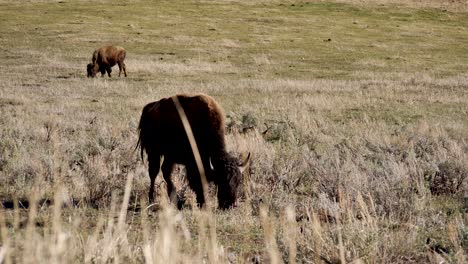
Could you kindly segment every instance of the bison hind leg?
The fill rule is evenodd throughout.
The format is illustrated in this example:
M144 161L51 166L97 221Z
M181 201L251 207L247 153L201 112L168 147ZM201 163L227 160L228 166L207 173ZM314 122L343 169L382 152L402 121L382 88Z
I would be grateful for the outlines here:
M162 165L162 171L165 182L166 182L167 192L171 202L174 204L177 204L178 198L177 192L172 181L171 176L175 163L169 159L165 158Z
M119 71L119 78L120 76L122 71L124 72L124 76L127 77L126 69L126 65L122 62L120 62L118 63Z
M149 203L153 203L154 199L154 190L155 180L159 172L160 168L160 156L158 155L152 154L154 155L148 155L149 171L150 183L150 187L148 195L149 201Z

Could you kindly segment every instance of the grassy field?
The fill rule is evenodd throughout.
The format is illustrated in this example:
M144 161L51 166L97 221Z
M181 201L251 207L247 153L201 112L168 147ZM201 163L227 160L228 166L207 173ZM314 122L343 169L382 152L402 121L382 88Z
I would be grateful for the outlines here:
M0 263L345 263L466 263L468 248L468 9L463 1L298 1L44 1L0 1L0 203ZM149 186L147 167L135 150L139 117L145 104L178 93L206 93L215 98L223 108L227 117L229 150L240 156L250 151L252 162L245 176L239 207L222 212L209 205L206 210L198 210L183 178L184 168L179 166L174 177L180 192L189 200L181 212L168 204L163 177L157 179L157 204L148 207L146 197ZM86 64L90 62L93 50L108 43L127 48L127 78L118 78L116 67L112 77L86 79Z

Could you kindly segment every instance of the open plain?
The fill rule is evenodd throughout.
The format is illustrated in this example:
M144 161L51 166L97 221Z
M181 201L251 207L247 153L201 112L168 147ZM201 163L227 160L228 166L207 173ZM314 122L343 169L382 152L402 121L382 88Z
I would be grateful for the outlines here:
M281 1L267 0L235 1L67 1L0 1L0 263L403 263L467 263L468 243L468 2L460 1ZM226 117L228 150L241 157L251 152L251 162L244 179L238 207L228 210L216 210L215 191L212 187L207 209L198 209L184 179L184 167L178 167L174 174L175 183L186 202L181 211L169 204L162 176L156 180L156 204L147 205L149 181L146 161L142 161L135 149L138 139L137 127L143 105L177 93L207 93L223 107ZM86 66L96 48L110 44L125 46L128 77L117 77L118 68L114 67L112 78L86 78Z

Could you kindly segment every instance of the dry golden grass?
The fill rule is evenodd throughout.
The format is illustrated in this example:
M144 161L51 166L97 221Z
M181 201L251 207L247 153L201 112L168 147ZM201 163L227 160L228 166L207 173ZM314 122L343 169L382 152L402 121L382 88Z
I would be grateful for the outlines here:
M458 1L446 9L443 1L383 1L374 1L308 2L249 1L186 2L182 3L141 1L96 3L92 1L31 1L19 3L0 1L0 202L0 263L334 263L466 263L467 252L468 110L467 46L467 14ZM157 204L147 205L146 195L149 183L147 168L134 150L137 142L136 128L142 108L146 103L181 92L210 94L223 106L228 122L227 149L238 154L250 152L253 160L245 177L239 206L233 210L199 209L185 183L183 166L174 171L175 183L188 202L180 212L169 204L162 176L157 181ZM128 78L85 79L85 66L96 46L109 43L119 44L127 49ZM209 197L216 197L212 187Z
M457 12L464 12L468 11L468 2L465 0L405 0L345 0L338 0L335 2L349 3L359 5L397 5L414 8L435 8Z

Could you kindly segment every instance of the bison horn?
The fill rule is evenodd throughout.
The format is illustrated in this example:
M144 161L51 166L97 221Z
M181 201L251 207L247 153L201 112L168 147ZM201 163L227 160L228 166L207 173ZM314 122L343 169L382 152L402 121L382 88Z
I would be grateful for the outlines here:
M214 167L211 160L211 156L209 159L209 162L210 168L213 172L214 171Z
M243 173L247 167L249 163L250 157L250 152L249 152L247 157L246 158L239 167L240 172Z

